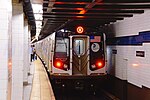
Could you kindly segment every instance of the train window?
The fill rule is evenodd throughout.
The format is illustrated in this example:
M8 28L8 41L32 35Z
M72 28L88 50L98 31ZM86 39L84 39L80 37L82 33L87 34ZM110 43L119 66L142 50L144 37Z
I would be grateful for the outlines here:
M65 57L63 56L69 56L69 39L67 38L57 38L56 41L56 47L55 52L57 57L57 53L59 56Z
M75 39L74 42L74 52L79 56L84 54L85 52L85 41L82 39Z

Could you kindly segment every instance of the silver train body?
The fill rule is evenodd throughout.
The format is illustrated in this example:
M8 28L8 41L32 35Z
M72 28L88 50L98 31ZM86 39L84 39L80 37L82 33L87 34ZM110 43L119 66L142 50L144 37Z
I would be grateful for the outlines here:
M93 33L87 34L74 34L67 32L63 32L59 31L61 32L54 33L50 35L44 39L35 43L36 51L37 55L43 60L49 73L51 77L60 77L58 78L65 77L78 77L101 76L106 74L106 69L105 52L105 34L103 33L99 33L98 35Z

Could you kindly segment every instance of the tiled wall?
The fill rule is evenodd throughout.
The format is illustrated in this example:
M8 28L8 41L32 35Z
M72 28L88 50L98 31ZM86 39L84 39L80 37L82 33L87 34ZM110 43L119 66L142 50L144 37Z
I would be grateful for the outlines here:
M30 37L28 29L28 25L27 21L24 25L24 18L22 4L13 4L13 10L12 7L12 0L0 0L0 23L0 100L22 100L23 96L23 78L25 82L26 80L27 82L27 74L29 70L29 63L30 59L29 54L29 42Z
M12 25L12 100L22 100L23 90L23 66L24 62L23 64L24 56L23 54L24 50L24 18L22 4L13 4L13 8Z
M9 90L7 86L8 86L8 69L9 71L8 66L8 50L9 36L8 38L9 34L10 30L11 30L9 26L10 25L11 13L10 15L12 8L11 8L12 6L10 5L10 1L8 0L5 1L1 0L0 1L0 24L1 22L0 27L0 100L7 100L7 94L9 91L7 90ZM7 5L9 6L6 6Z
M107 53L108 61L108 72L111 73L111 72L117 77L121 79L126 80L126 78L128 82L137 86L142 87L142 85L150 88L150 78L149 80L150 74L150 43L143 43L142 45L136 46L109 46L107 47L108 55ZM150 11L148 10L143 14L138 15L134 15L134 17L130 18L126 18L125 20L118 22L113 25L107 26L110 28L112 28L113 27L115 31L114 30L114 34L116 37L129 36L133 35L137 35L140 33L138 32L146 31L150 31L150 20L149 15L150 17ZM137 57L136 55L136 51L145 51L145 57ZM117 50L117 54L112 54L112 50Z

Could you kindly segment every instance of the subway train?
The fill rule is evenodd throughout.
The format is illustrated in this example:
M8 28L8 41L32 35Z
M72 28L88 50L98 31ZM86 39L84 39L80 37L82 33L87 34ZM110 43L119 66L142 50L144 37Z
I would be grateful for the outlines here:
M78 29L79 32L73 32L65 30L61 30L57 32L55 32L51 34L47 37L46 38L35 43L36 52L39 57L44 61L45 65L46 68L49 74L51 79L61 79L65 78L69 79L76 78L89 78L105 76L106 74L106 57L105 42L106 38L104 33L98 32L82 32L82 29Z

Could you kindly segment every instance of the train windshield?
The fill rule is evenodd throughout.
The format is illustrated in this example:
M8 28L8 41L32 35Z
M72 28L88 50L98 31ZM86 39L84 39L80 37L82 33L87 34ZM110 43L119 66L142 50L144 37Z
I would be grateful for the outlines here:
M74 51L79 57L79 55L83 55L85 52L85 41L82 39L75 39L74 42Z
M55 55L57 57L66 57L67 56L68 58L69 54L69 39L67 38L56 38L56 42Z

